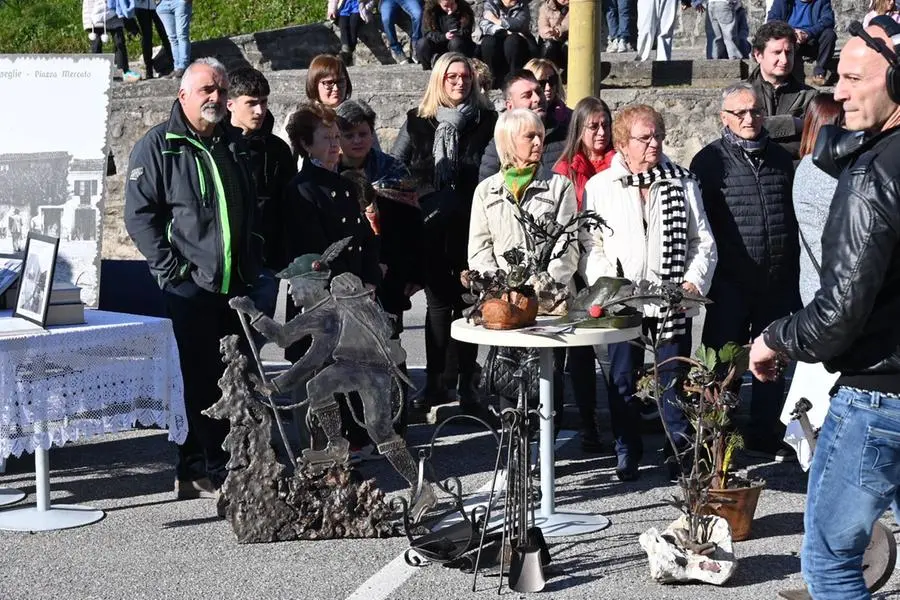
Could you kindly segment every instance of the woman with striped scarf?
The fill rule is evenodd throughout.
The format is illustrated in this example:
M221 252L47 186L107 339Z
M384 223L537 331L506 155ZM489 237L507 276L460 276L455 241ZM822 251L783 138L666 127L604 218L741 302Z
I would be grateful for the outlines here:
M622 265L624 276L632 280L671 281L681 284L687 292L705 294L709 288L717 258L715 243L708 225L696 179L689 171L671 162L662 152L665 130L662 116L650 106L638 105L623 109L613 123L613 143L617 152L609 168L591 178L584 190L584 209L596 211L612 229L597 229L584 235L580 272L589 285L602 276L616 276L618 263ZM637 371L644 365L644 351L626 342L609 346L610 368L608 386L613 435L616 441L617 477L624 482L636 479L643 449L640 433L640 400L634 397ZM665 316L655 306L644 309L643 330L652 339L660 338L659 357L661 361L676 355L689 356L691 349L691 322L683 313ZM662 415L677 445L681 439L687 442L689 424L675 403L675 388L668 386L677 373L672 367L661 371L664 394ZM673 461L669 465L670 476L677 477L681 467ZM667 456L673 454L667 444Z

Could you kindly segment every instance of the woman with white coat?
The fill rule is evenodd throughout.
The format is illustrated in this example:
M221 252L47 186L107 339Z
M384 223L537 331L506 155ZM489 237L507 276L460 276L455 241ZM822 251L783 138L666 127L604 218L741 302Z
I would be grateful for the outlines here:
M577 210L574 186L569 179L544 168L541 163L545 130L540 118L529 109L514 109L501 114L493 131L502 170L482 181L475 190L471 211L468 246L468 267L483 274L502 269L509 272L509 266L502 254L515 248L540 251L540 246L530 247L524 229L517 217L525 211L537 219L543 215L550 215L560 224L567 225ZM566 235L562 237L554 251L554 255L563 254L550 261L547 271L555 281L573 287L572 278L578 267L578 245L573 242L562 253ZM557 382L554 400L558 429L563 412L561 382ZM515 399L501 398L501 407L515 406ZM558 365L556 376L561 379L561 365Z
M690 293L705 294L710 285L717 258L715 243L708 225L697 181L689 171L671 162L662 152L665 130L662 116L650 106L636 105L623 109L613 122L613 142L617 152L610 167L591 178L585 187L584 208L595 212L605 220L610 229L600 228L582 235L583 254L580 267L586 282L591 285L601 276L616 276L617 262L621 264L626 278L633 280L674 281ZM640 401L634 397L637 370L643 366L644 351L626 342L610 345L609 402L618 460L616 474L621 481L636 480L643 449L640 433ZM660 331L663 320L656 306L644 309L643 331L653 339L660 337L659 361L676 355L689 356L691 349L691 322L680 312L665 319L666 326ZM661 371L663 388L667 389L662 402L662 414L678 447L687 442L689 424L675 403L675 388L667 386L678 373L675 367ZM674 461L669 461L669 477L677 477L681 467ZM667 443L667 456L673 454Z

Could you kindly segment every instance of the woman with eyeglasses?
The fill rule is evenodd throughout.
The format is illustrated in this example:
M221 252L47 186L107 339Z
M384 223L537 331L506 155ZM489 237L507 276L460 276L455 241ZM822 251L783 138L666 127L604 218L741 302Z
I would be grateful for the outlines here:
M306 87L307 98L312 102L334 109L346 100L352 96L352 85L346 65L338 57L326 54L315 56L310 64L307 72Z
M340 156L340 134L335 111L320 104L310 103L303 105L291 115L286 128L293 152L303 158L301 171L290 181L284 196L285 227L285 243L284 256L287 263L304 254L321 253L331 244L348 236L352 237L351 244L330 264L333 277L346 271L355 274L367 285L373 288L380 283L382 276L376 242L368 222L361 212L355 187L337 173ZM286 357L293 361L298 360L307 346L296 344L286 351ZM289 301L287 319L293 318L297 311Z
M612 114L605 102L595 97L587 97L578 102L569 122L567 142L561 157L553 168L553 172L565 176L573 183L576 196L577 210L583 210L584 188L591 177L609 167L615 152L612 146ZM600 441L596 419L596 367L593 347L585 346L556 351L557 364L567 363L581 422L580 432L582 450L586 452L599 453L606 450ZM583 279L577 272L573 279L577 292L586 287Z
M583 252L580 271L586 283L591 286L601 277L616 277L619 265L628 280L671 281L690 293L703 294L708 290L717 259L716 245L708 225L697 181L691 172L675 164L664 155L665 126L662 116L649 105L635 105L623 109L614 120L612 135L616 153L609 168L591 178L584 189L584 209L596 212L609 226L588 232L582 236ZM609 345L610 370L608 378L608 394L617 461L616 474L620 481L637 480L643 447L640 430L642 400L634 397L637 373L644 365L644 350L625 342ZM691 356L691 320L680 313L666 315L654 306L644 308L643 331L653 339L659 339L659 361L676 356ZM664 393L661 413L676 441L686 439L689 424L675 403L676 387L671 385L679 370L673 366L660 371ZM670 475L681 466L670 462Z
M450 327L452 320L462 317L464 289L459 280L460 273L467 268L467 241L472 198L478 179L478 169L486 146L492 138L497 115L475 80L476 73L469 59L461 54L447 52L435 62L426 91L419 106L409 112L392 151L409 169L416 184L425 217L427 243L425 248L426 338L427 384L424 392L413 404L420 409L447 402L447 391L443 379L449 352L455 352L458 374L457 389L460 403L464 410L477 411L479 407L475 379L477 345L451 342Z
M565 91L562 85L560 71L552 61L540 57L529 61L524 68L533 73L547 102L547 114L553 117L553 122L562 125L568 124L572 114L572 109L565 104Z

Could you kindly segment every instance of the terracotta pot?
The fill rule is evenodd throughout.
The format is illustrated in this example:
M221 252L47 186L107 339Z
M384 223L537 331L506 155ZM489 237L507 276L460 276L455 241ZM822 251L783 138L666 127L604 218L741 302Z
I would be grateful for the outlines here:
M481 307L482 319L481 325L487 329L500 330L505 330L523 327L534 323L537 315L538 307L537 298L515 292L511 292L500 298L493 298L485 300Z
M703 513L717 515L726 519L731 527L733 539L738 542L748 539L750 535L752 522L757 505L760 493L765 486L765 482L754 482L751 486L731 489L709 489L709 501ZM726 502L716 502L717 499L726 500Z

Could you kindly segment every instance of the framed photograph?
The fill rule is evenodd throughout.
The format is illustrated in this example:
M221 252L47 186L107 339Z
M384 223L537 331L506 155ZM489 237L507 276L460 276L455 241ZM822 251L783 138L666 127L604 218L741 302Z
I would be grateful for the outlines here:
M28 234L25 247L24 266L22 270L13 316L23 318L45 328L59 244L59 238L39 234L32 231Z

